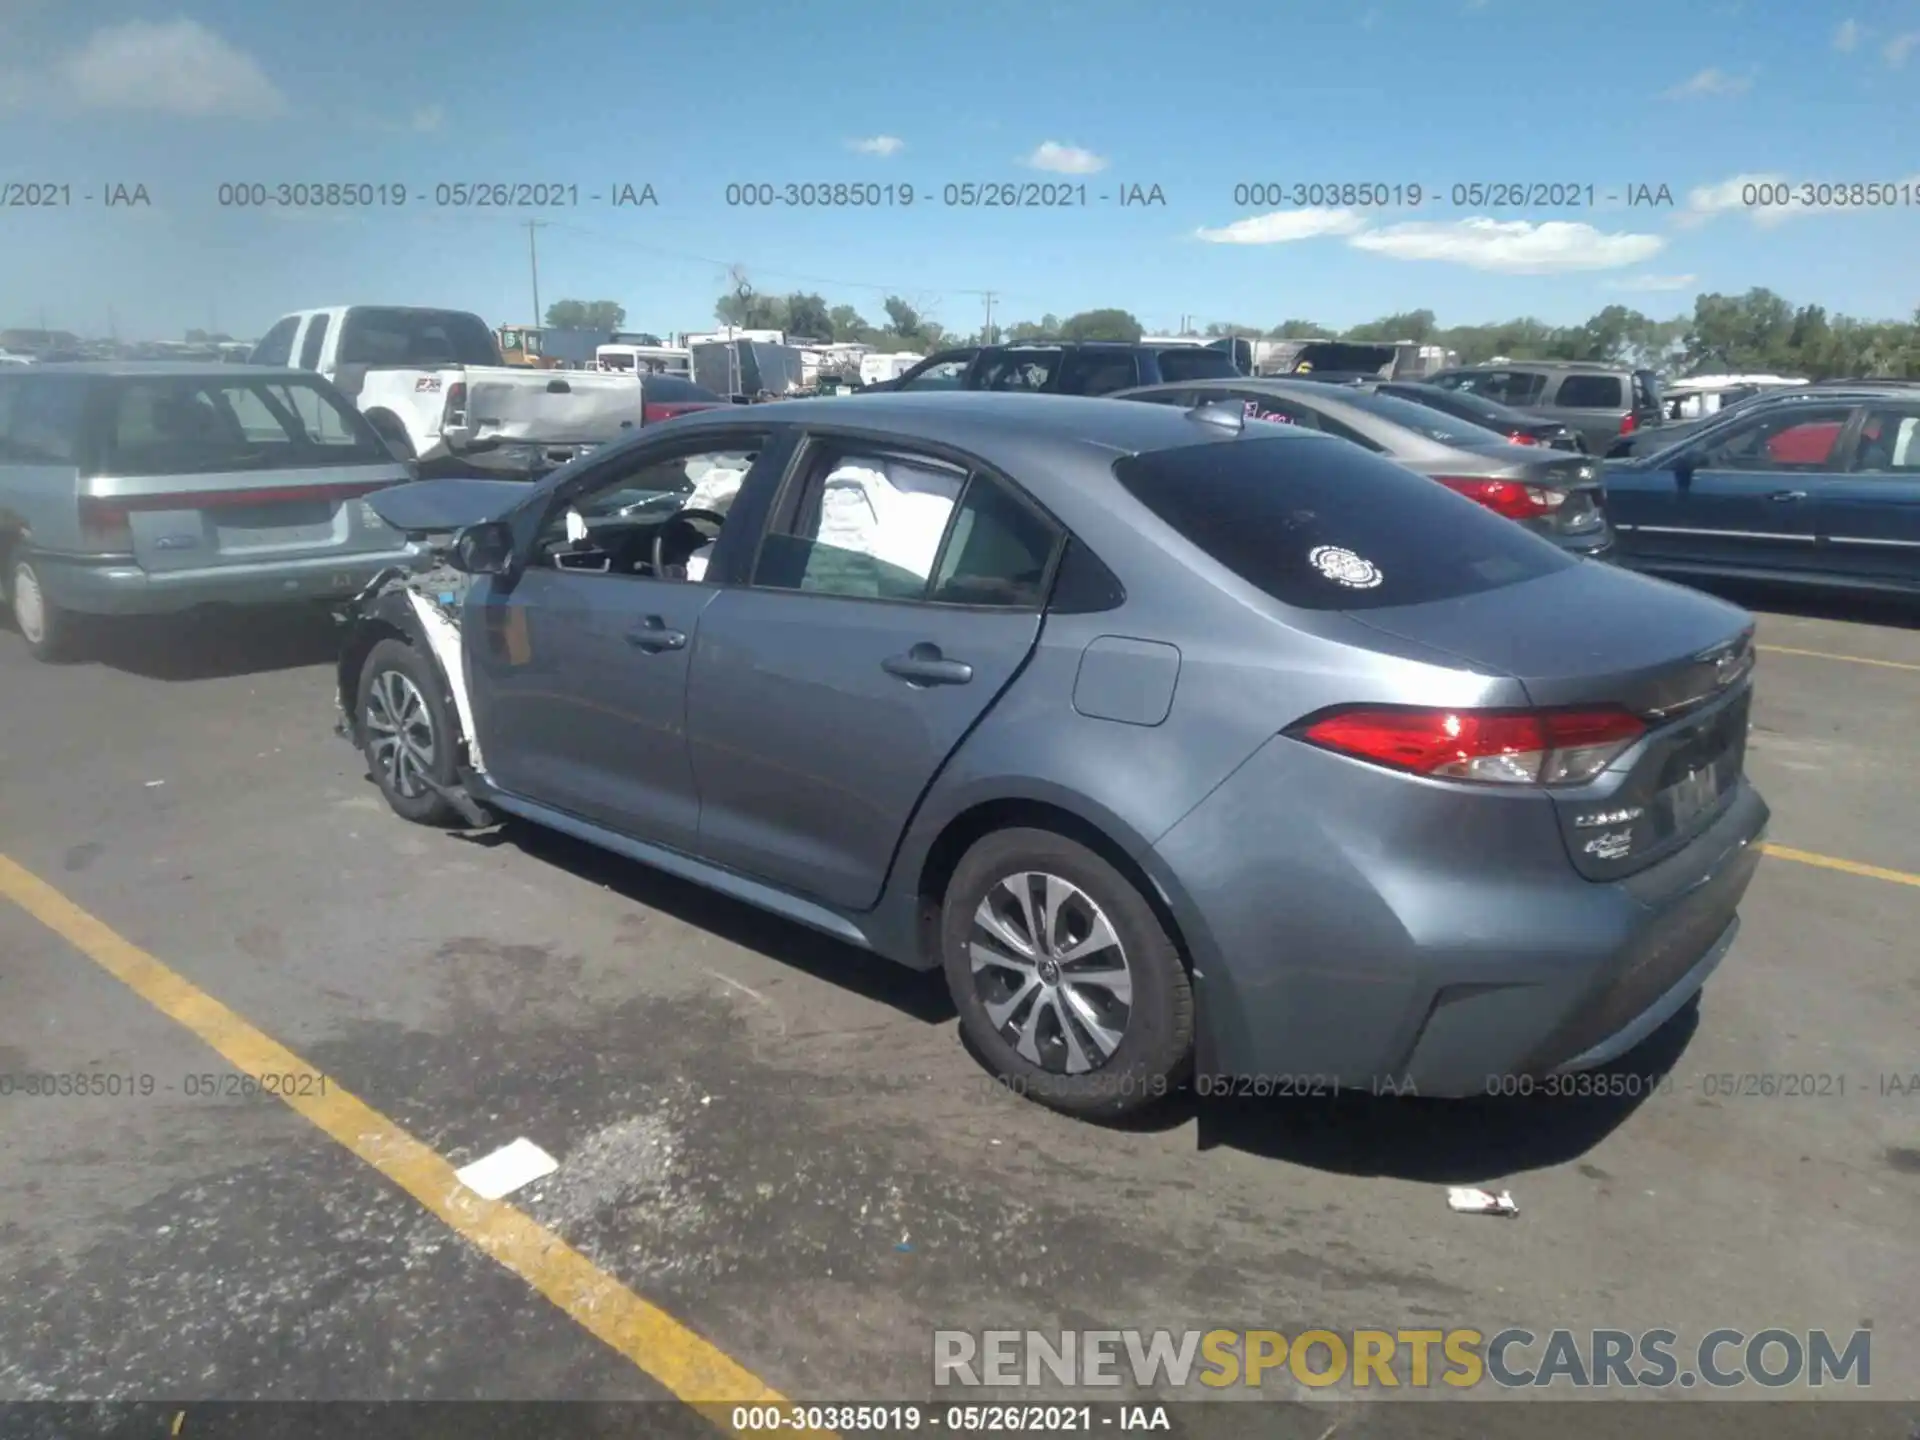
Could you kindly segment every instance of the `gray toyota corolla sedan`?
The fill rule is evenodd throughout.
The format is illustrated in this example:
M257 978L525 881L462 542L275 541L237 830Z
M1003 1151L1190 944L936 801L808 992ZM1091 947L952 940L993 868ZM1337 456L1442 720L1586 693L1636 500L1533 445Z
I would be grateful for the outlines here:
M443 480L373 496L389 524L437 542L438 568L390 574L356 600L338 675L342 721L396 812L423 823L478 825L506 815L561 830L947 979L967 1035L1007 1083L1068 1112L1111 1115L1154 1100L1190 1075L1265 1079L1269 1090L1383 1089L1462 1097L1617 1057L1690 1002L1731 945L1769 812L1743 774L1753 650L1747 613L1709 597L1581 558L1392 462L1320 433L1245 421L1237 412L1061 397L914 393L709 411L674 420L562 469L538 485Z
M1332 434L1398 462L1579 554L1598 556L1610 551L1615 539L1607 518L1599 463L1584 455L1513 443L1504 435L1411 400L1313 381L1245 378L1134 388L1114 396L1188 408L1198 403L1221 402L1241 408L1249 418L1313 429Z

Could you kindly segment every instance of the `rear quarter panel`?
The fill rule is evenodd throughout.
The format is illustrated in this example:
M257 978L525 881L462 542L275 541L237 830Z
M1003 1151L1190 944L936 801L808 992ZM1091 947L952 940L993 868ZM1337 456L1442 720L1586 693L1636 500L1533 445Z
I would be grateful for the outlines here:
M79 473L76 466L38 465L0 463L0 547L27 536L37 548L58 551L77 551L80 547L78 520Z

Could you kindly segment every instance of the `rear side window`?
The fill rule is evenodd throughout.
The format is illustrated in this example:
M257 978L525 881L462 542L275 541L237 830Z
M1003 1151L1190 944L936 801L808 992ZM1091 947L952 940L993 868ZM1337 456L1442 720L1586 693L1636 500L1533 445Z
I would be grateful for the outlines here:
M1579 563L1546 540L1419 475L1353 446L1304 438L1220 441L1126 457L1114 465L1121 485L1170 527L1232 572L1288 606L1315 610L1366 610L1450 599L1519 584Z
M110 393L102 464L107 472L129 475L179 475L380 463L390 461L389 453L361 415L330 391L301 380L157 378L125 381Z
M978 388L997 391L1039 391L1045 389L1061 365L1062 353L1059 349L1018 349L991 354L984 364Z
M1537 372L1497 371L1465 371L1435 376L1430 383L1452 390L1478 396L1498 404L1521 407L1539 403L1546 387L1546 375Z
M250 357L250 363L257 365L285 367L291 364L292 345L300 322L297 316L283 319L272 326L256 346Z
M1624 409L1627 405L1620 377L1613 375L1568 374L1563 377L1553 404L1563 408L1594 409Z
M0 463L35 465L70 465L76 462L86 391L86 385L49 376L0 376Z
M1237 378L1241 373L1227 354L1204 347L1171 347L1157 353L1162 381L1173 383L1201 380Z
M1130 387L1138 383L1133 352L1081 351L1073 354L1064 365L1060 389L1064 393L1087 396L1099 396Z

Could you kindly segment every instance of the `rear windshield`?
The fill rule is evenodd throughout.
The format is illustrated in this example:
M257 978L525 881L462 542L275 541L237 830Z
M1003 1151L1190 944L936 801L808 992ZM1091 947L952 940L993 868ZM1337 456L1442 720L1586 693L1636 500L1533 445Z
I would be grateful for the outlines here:
M1580 562L1524 528L1407 469L1354 446L1316 438L1265 439L1248 437L1129 456L1114 465L1119 482L1155 515L1236 575L1287 605L1312 610L1365 610L1457 598L1525 582Z
M1158 352L1158 362L1163 381L1170 382L1239 378L1240 372L1227 354L1200 346L1169 347Z
M129 475L177 475L389 463L390 453L359 412L321 385L300 379L142 377L115 385L110 391L100 464L106 473Z
M646 400L656 403L700 403L723 404L727 402L722 397L707 389L685 379L666 375L648 374L642 382Z
M435 366L446 365L488 366L501 363L493 334L478 316L463 312L416 309L367 307L349 311L338 347L338 364L351 365Z
M1437 409L1393 396L1362 392L1341 394L1342 401L1443 444L1471 447L1504 444L1506 436Z

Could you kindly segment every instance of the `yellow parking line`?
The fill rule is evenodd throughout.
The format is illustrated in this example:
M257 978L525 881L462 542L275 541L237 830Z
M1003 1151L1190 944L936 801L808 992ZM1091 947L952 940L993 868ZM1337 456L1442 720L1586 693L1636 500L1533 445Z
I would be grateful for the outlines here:
M1755 646L1758 651L1862 664L1877 667L1920 672L1920 664L1841 654L1816 650L1765 644Z
M1787 847L1768 842L1762 844L1761 849L1768 856L1807 865L1920 888L1920 875Z
M244 1075L275 1077L280 1100L402 1189L466 1241L532 1286L578 1324L702 1413L721 1430L735 1434L727 1406L788 1404L785 1398L697 1333L628 1289L554 1234L508 1203L485 1200L463 1186L449 1162L298 1056L4 855L0 855L0 894L57 934L159 1011L188 1029Z

